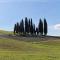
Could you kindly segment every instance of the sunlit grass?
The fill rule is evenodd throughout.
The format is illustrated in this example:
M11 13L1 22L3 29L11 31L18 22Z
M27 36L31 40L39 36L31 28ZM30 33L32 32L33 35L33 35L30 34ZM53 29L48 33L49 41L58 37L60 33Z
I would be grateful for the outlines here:
M60 40L56 39L58 40L50 40L46 41L34 42L28 42L16 40L10 39L1 38L0 41L0 60L60 60Z
M0 34L13 34L13 32L12 31L8 31L0 30Z

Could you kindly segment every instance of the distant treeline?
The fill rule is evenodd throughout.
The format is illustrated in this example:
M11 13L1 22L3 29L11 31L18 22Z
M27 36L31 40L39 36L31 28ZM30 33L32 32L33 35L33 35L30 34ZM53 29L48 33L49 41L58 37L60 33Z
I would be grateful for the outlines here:
M19 22L21 23L17 22L14 26L14 34L23 35L45 35L46 37L47 33L47 22L45 18L44 17L44 21L42 21L41 17L39 21L38 27L36 27L32 20L32 18L30 19L29 20L26 16L25 18L25 22L23 19Z

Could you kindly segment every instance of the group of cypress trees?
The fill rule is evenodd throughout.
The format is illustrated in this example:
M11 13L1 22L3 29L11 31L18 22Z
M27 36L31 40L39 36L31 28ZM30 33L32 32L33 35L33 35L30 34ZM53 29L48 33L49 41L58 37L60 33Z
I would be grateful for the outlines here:
M29 19L26 17L25 16L25 21L22 19L19 24L18 21L14 26L14 34L18 34L21 35L19 34L25 35L29 34L30 35L47 35L47 22L45 18L44 17L44 21L43 22L40 18L39 23L37 28L33 22L32 23L32 19L33 18Z

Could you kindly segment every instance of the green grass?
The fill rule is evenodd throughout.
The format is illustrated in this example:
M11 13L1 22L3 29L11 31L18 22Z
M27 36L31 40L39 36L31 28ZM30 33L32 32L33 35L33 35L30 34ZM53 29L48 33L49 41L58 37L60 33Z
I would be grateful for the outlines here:
M40 41L41 42L28 42L16 40L10 39L2 39L4 38L0 39L0 60L60 60L60 41L58 39L56 40Z
M13 34L13 32L12 31L8 31L0 30L0 34Z

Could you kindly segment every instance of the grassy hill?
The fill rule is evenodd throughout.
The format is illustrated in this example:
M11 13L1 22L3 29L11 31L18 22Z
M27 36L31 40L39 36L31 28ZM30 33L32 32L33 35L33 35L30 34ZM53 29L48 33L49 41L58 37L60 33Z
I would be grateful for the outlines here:
M46 41L34 42L28 42L16 40L10 39L1 38L0 41L0 60L60 60L60 40L50 40Z
M13 32L12 31L8 31L0 30L0 34L13 34Z
M24 41L23 38L21 38L22 40L18 39L20 40L15 39L5 38L0 38L0 60L60 60L60 39L56 38L58 39L52 39L51 37L51 39L47 37L49 39L45 40L47 39L43 40L39 39L38 41L38 38L34 39L36 38L31 39L31 41L29 40L28 42L29 37L28 40L26 37L25 40L27 41ZM34 40L35 40L36 41L34 41ZM32 40L33 40L33 41L32 41Z

